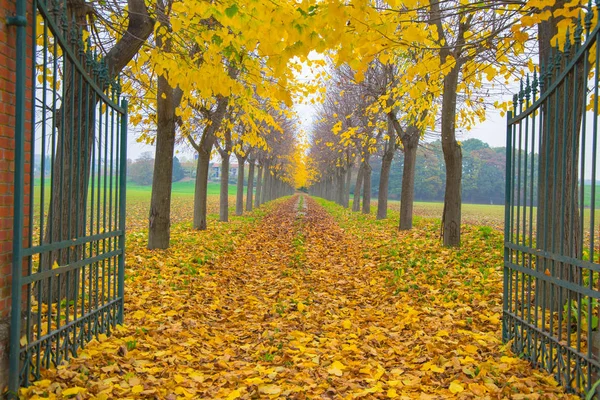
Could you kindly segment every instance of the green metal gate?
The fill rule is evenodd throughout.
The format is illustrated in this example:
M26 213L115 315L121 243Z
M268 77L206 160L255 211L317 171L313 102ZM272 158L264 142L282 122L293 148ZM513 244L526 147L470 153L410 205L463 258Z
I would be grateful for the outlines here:
M600 8L598 0L595 8L591 4L575 30L567 33L564 45L557 45L543 62L539 75L535 73L522 82L519 94L514 96L513 109L508 116L507 147L507 168L505 224L503 338L516 354L529 360L535 367L548 371L570 392L582 395L590 390L600 377L598 322L598 307L600 276L600 242L597 215L600 208L598 153L598 86L600 66L600 27L591 25Z
M85 30L87 15L78 15L69 7L74 2L67 0L17 0L17 16L10 21L17 26L17 79L14 229L9 391L14 397L19 387L39 378L42 369L57 365L73 356L91 339L103 333L108 334L123 318L123 306L127 103L120 100L120 84L110 79L104 62L92 45ZM110 40L109 32L95 32L98 40Z

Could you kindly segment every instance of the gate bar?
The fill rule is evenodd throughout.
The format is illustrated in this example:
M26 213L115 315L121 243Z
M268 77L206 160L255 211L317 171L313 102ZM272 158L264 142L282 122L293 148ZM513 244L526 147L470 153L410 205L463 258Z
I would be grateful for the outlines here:
M117 318L119 324L123 324L124 314L124 277L125 255L125 236L126 222L125 218L126 210L126 181L127 159L127 142L128 104L127 100L123 99L121 105L125 112L121 117L120 142L121 152L120 156L119 199L119 229L120 233L119 240L120 253L118 257L118 291L117 296L120 300Z

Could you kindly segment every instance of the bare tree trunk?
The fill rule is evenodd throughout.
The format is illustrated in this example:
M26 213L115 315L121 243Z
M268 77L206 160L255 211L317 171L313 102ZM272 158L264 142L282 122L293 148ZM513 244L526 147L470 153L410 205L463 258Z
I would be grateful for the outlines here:
M244 204L243 202L244 198L244 185L245 161L245 157L241 157L236 155L238 162L238 174L236 191L236 215L240 216L243 214Z
M249 163L248 184L247 184L246 207L246 211L252 211L253 201L253 193L254 187L253 189L254 181L255 164L254 160L250 160Z
M261 202L262 194L262 190L264 185L262 180L263 174L263 165L258 164L258 169L257 174L256 193L255 202L254 206L257 208L260 206Z
M210 159L210 154L211 152L201 148L198 152L198 159L196 176L194 198L194 213L193 228L199 230L207 230L207 189L209 169Z
M221 163L220 190L220 208L219 206L220 220L222 222L228 222L228 217L229 205L228 201L229 193L229 170L230 162L229 153L225 151L225 154L221 153L222 160Z
M414 186L416 167L416 156L420 134L419 130L413 127L408 127L405 134L401 138L404 149L404 165L402 181L399 230L408 230L412 229L413 217L414 191Z
M395 135L393 141L391 137L388 142L382 158L381 171L378 196L377 219L383 219L387 218L388 198L389 180L390 172L395 150Z
M371 178L372 168L369 163L368 158L365 158L365 161L363 171L363 199L362 214L370 214L371 208L370 206L371 202Z
M354 191L353 207L352 210L353 212L357 212L361 210L360 203L360 199L363 180L364 170L364 165L361 163L357 174L355 186Z

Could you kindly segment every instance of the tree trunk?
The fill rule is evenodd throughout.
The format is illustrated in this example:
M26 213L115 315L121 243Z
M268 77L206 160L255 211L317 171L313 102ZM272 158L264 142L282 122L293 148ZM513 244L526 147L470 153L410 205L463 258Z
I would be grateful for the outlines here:
M337 170L336 177L337 182L336 193L336 201L339 205L343 206L344 204L345 192L345 172L342 168L338 168Z
M399 230L408 230L412 229L413 217L414 191L414 186L416 167L416 159L418 144L420 137L419 129L412 127L406 129L406 134L401 136L404 149L404 164L402 180Z
M360 211L360 199L363 180L364 171L364 167L363 163L361 163L357 174L355 186L354 190L353 207L351 211L356 212Z
M263 168L263 180L262 178L263 186L261 196L261 204L263 204L268 201L268 196L270 193L270 184L271 182L269 170L269 163L265 161Z
M199 230L207 230L207 190L211 151L207 151L201 148L198 152L198 160L196 174L194 198L194 211L193 228Z
M228 205L229 191L229 173L230 159L229 154L226 150L225 152L221 153L222 160L221 165L220 188L220 205L219 209L220 219L221 222L228 222L228 213L229 209Z
M347 208L349 207L350 194L350 190L352 171L352 166L350 163L347 168L346 175L345 179L346 179L344 191L344 207Z
M444 79L444 88L442 102L442 115L441 119L442 147L446 168L446 183L444 199L444 206L442 219L443 241L443 245L447 247L460 247L461 206L462 160L462 153L461 148L456 140L455 131L457 88L459 73L461 66L456 64Z
M371 179L372 167L370 166L368 158L365 158L364 166L363 171L363 199L362 214L370 214L371 208L370 206L371 202Z
M262 189L264 185L262 180L263 174L263 165L258 164L257 178L256 189L255 202L254 206L257 208L259 207L261 203L262 193Z
M238 162L238 174L236 191L236 215L240 216L243 214L244 204L243 202L244 198L244 187L245 159L244 157L240 157L236 155Z
M194 211L193 228L200 230L207 230L207 199L208 195L207 190L210 161L211 154L216 138L215 134L220 127L228 106L229 98L220 96L217 96L217 106L210 119L211 123L204 128L199 144L196 143L191 136L187 137L198 153L198 159L194 199Z
M169 247L170 235L170 211L171 199L173 158L175 141L176 123L175 111L177 106L174 91L170 86L165 77L161 75L158 79L157 104L157 127L156 148L149 218L148 249L165 249Z
M276 197L276 187L277 181L275 175L269 173L267 178L268 184L268 189L269 187L267 201L271 201L275 199Z
M253 190L254 180L255 164L253 159L249 163L248 182L247 186L246 205L246 211L252 211L253 199Z
M382 158L381 171L378 196L377 219L383 219L387 218L388 198L389 179L392 161L393 161L395 149L395 136L393 143L391 137Z

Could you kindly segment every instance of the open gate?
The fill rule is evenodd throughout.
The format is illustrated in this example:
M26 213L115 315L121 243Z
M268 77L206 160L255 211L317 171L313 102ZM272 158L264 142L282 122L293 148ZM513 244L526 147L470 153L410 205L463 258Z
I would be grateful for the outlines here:
M539 74L535 73L523 82L519 94L514 96L512 111L508 113L504 269L503 340L509 343L516 354L527 359L536 367L551 373L568 391L582 395L590 391L600 377L598 309L600 274L600 243L598 221L600 206L598 154L598 102L600 59L599 25L592 26L594 14L598 14L600 3L595 9L591 6L574 31L567 33L565 44L555 47Z
M12 21L17 26L17 89L13 269L11 319L9 392L14 397L19 387L39 378L41 369L57 365L72 356L91 339L103 333L108 334L123 319L123 306L127 103L120 100L120 85L110 79L104 63L92 46L84 29L86 16L77 15L70 9L68 0L17 0L17 15Z

